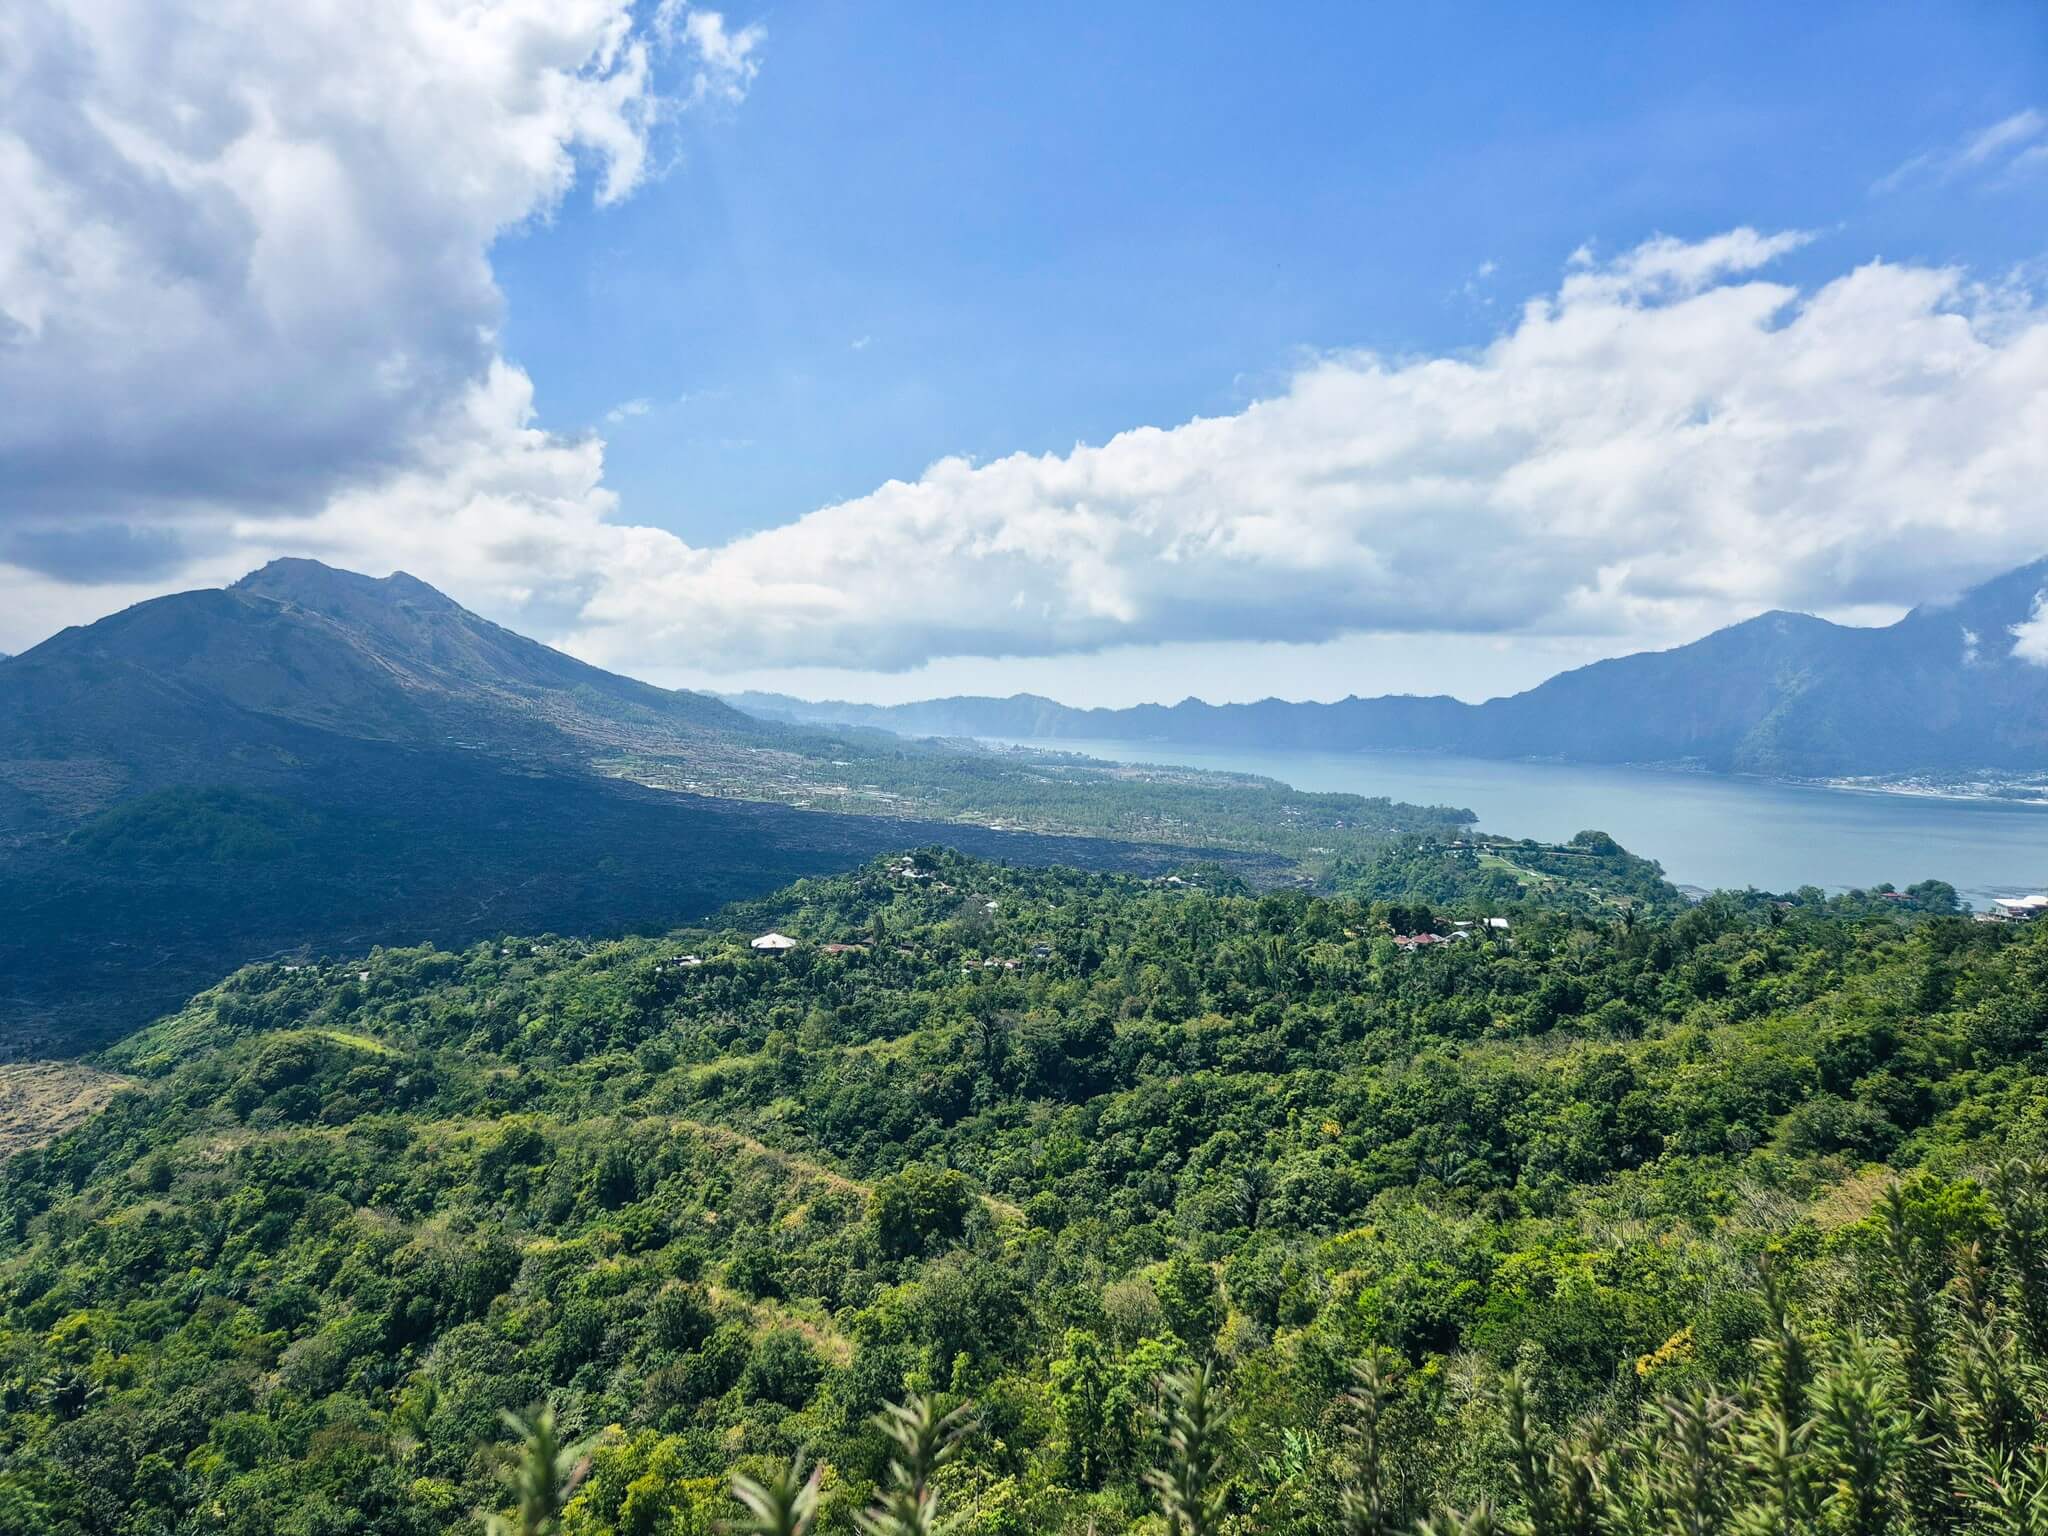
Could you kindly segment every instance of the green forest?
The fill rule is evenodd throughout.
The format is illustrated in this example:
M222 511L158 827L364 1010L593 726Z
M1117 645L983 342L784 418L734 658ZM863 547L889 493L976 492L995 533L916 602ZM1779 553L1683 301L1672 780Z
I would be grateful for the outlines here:
M1973 922L1946 888L1675 899L1653 870L1591 833L1559 849L1400 844L1337 870L1340 894L1252 890L1218 869L1155 879L1016 868L926 849L726 910L712 927L601 943L549 935L246 967L96 1059L135 1081L93 1120L0 1169L0 1530L60 1534L708 1536L715 1531L1214 1536L1218 1533L2039 1533L2048 1516L2048 928ZM779 957L748 946L770 928L800 941Z

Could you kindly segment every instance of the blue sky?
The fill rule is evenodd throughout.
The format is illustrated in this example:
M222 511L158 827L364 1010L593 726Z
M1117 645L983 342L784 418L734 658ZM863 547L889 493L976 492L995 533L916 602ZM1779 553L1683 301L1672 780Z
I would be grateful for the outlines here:
M1615 251L1656 233L1697 238L1743 224L1816 231L1786 275L1823 275L1874 257L1993 270L2042 258L2048 175L2023 188L1932 172L1872 190L1898 168L2048 98L2048 8L2037 4L1286 7L1058 4L1007 8L818 3L731 10L767 30L764 67L743 105L690 124L670 173L613 210L573 200L551 221L502 240L493 257L506 297L505 349L533 375L544 420L604 432L610 481L631 515L705 542L777 523L957 453L981 459L1101 441L1130 426L1233 411L1281 382L1305 349L1443 352L1482 343L1584 243ZM631 400L647 414L605 420Z
M1772 606L1878 623L2048 550L2048 6L2010 3L1611 6L693 5L687 0L373 0L327 9L242 0L17 0L0 29L0 449L0 651L163 591L226 582L276 554L423 576L489 616L606 665L667 683L874 698L1031 689L1081 703L1414 691L1487 697L1595 657L1680 642Z

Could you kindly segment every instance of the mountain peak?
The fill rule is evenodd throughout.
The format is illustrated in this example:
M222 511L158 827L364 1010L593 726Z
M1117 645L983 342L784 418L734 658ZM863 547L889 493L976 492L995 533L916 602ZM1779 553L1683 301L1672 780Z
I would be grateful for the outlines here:
M231 585L232 590L294 603L324 613L368 602L389 605L401 603L456 612L461 606L431 585L401 570L381 579L330 566L310 558L286 557L275 559Z

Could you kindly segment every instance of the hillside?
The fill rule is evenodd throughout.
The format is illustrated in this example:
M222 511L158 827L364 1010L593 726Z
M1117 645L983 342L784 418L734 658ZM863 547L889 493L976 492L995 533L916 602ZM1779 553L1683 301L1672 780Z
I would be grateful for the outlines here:
M978 1404L978 1429L936 1487L963 1536L1158 1529L1144 1469L1172 1460L1153 1418L1161 1372L1213 1360L1209 1475L1231 1532L1326 1532L1343 1488L1383 1503L1388 1533L1434 1507L1525 1512L1557 1480L1662 1532L1701 1495L1803 1532L1921 1528L1851 1523L1859 1496L1925 1512L1947 1487L1963 1502L1944 1529L1990 1533L1972 1457L2013 1456L2009 1486L2034 1497L2048 1291L2048 1182L2006 1159L2048 1152L2048 930L1732 896L1635 925L1532 910L1511 932L1403 954L1393 936L1455 917L1409 904L1247 894L997 866L933 852L795 886L695 930L601 944L542 938L243 969L105 1056L138 1086L0 1176L0 1504L11 1529L89 1536L141 1530L475 1536L499 1495L500 1411L550 1401L566 1436L598 1435L562 1536L708 1532L729 1515L728 1472L767 1473L804 1446L826 1463L823 1531L845 1532L887 1470L875 1409L912 1392ZM1770 1475L1749 1457L1776 1404L1801 1414ZM770 925L801 941L779 960L745 946ZM1899 1427L1924 1411L1955 1427L1922 1439Z
M729 702L765 718L876 727L916 734L1032 739L1146 740L1331 750L1386 748L1597 762L1686 763L1718 771L1814 777L1962 773L1985 770L2037 773L2048 758L2048 668L2015 654L2013 629L2030 621L2048 579L2046 559L1974 588L1955 602L1919 608L1887 628L1855 628L1796 613L1768 613L1676 649L1607 660L1564 673L1526 692L1472 706L1447 697L1353 697L1329 704L1269 701L1214 706L1197 700L1124 709L1071 709L1037 696L944 699L894 706L813 703L770 694L734 694Z
M668 927L802 875L845 869L885 849L934 841L1017 860L1156 872L1193 859L1220 860L1255 882L1313 878L1336 857L1363 858L1395 835L1453 831L1471 815L1349 795L1303 795L1267 780L969 749L758 722L702 694L665 690L597 669L486 621L408 575L374 579L298 559L276 562L227 589L189 592L140 604L0 663L0 934L0 1056L67 1051L114 1038L238 963L281 953L316 955L383 943L463 943L508 930L616 933Z

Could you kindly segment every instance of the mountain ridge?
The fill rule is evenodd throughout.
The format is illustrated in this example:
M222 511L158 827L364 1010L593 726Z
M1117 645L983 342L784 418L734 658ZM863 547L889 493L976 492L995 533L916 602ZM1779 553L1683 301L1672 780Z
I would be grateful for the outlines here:
M58 634L0 666L0 946L0 1058L31 1045L105 1039L253 956L363 950L375 944L461 943L507 931L613 934L664 928L806 876L836 873L881 853L940 843L1016 862L1160 873L1201 859L1264 882L1293 878L1292 844L1373 845L1397 831L1453 829L1470 814L1345 796L1308 796L1245 776L1132 775L1067 768L1057 782L992 754L760 722L717 700L608 673L484 619L410 575L370 578L303 560L275 562L229 587L165 595Z
M1948 602L1923 604L1888 626L1861 628L1787 610L1771 610L1668 650L1605 659L1561 673L1523 692L1471 704L1443 695L1350 695L1329 704L1276 699L1217 705L1195 699L1114 709L1069 707L1038 695L952 697L883 707L751 692L722 695L729 703L768 719L891 729L910 734L986 736L1028 740L1103 739L1336 750L1387 749L1449 752L1478 757L1682 764L1718 771L1814 777L2038 769L2048 760L2048 670L2014 654L2009 634L2032 619L2048 580L2048 558L1988 580Z

